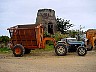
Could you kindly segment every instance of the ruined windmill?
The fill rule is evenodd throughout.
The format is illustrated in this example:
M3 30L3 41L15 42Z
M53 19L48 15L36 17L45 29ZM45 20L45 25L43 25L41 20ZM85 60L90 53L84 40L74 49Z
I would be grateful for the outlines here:
M42 23L44 27L44 31L49 32L47 33L54 34L56 31L56 22L55 11L51 9L39 9L37 14L36 23L37 24L38 24Z

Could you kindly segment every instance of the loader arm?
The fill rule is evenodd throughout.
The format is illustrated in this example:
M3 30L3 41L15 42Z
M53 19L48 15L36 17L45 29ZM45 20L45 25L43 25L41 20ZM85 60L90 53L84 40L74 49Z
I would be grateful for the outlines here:
M56 44L56 40L53 38L46 37L45 39L44 37L42 44L42 48L45 48L45 45L46 41L52 41L54 43L54 47Z

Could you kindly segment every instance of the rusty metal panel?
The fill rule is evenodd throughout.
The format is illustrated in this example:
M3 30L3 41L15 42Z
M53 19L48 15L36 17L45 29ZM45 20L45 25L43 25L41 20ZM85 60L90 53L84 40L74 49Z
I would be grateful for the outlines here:
M36 46L37 45L37 41L36 36L35 27L38 25L36 24L32 25L20 25L9 28L9 31L11 35L11 40L13 44L13 45L20 44L21 44L26 47L27 46Z

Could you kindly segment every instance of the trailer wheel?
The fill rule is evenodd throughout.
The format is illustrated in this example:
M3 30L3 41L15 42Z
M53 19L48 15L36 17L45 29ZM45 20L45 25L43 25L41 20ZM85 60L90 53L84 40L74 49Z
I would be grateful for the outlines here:
M25 54L29 54L31 51L31 49L29 49L25 48Z
M58 56L62 56L66 55L67 51L67 50L66 46L62 44L58 44L55 48L55 52Z
M15 45L13 49L13 53L15 57L22 57L24 54L25 50L23 46L19 44Z
M78 55L81 56L85 56L87 53L87 49L83 47L78 47L77 50Z

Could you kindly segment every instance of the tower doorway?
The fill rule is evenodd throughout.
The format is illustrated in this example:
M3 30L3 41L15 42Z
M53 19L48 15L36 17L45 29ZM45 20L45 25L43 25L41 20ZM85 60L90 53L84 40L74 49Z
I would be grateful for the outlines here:
M53 34L53 24L52 23L48 23L48 33Z

